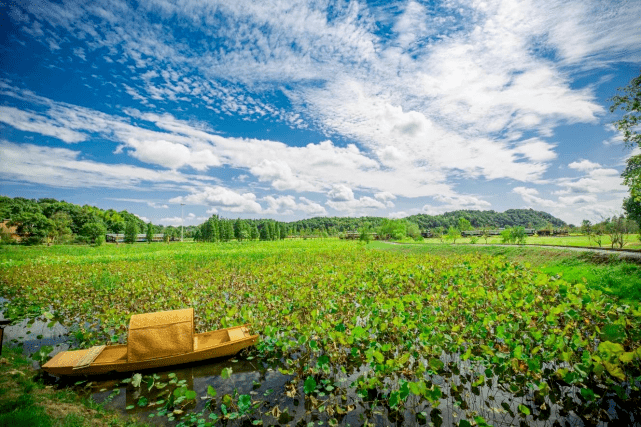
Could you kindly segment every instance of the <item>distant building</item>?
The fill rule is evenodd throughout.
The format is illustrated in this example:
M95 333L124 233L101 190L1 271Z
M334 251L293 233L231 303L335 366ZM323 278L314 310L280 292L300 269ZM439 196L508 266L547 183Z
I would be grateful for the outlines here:
M120 243L124 243L125 234L116 234L110 233L112 234L106 234L105 238L106 242ZM164 242L164 234L154 234L151 242ZM147 242L147 238L146 234L137 234L136 242Z

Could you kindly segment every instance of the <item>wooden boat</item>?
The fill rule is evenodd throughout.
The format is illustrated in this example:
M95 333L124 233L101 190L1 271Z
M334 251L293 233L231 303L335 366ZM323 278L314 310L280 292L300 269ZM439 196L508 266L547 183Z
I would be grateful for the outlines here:
M55 375L85 375L142 370L199 361L236 354L240 350L256 343L259 335L251 335L246 326L239 326L198 334L194 333L193 319L194 313L193 308L135 315L131 316L127 345L95 346L89 349L60 352L42 366L43 370Z

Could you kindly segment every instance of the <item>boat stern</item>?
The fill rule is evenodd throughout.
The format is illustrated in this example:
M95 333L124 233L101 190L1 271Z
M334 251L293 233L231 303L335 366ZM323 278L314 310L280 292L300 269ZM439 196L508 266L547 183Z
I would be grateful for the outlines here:
M89 351L87 348L82 350L66 351L62 351L57 354L50 360L42 366L43 370L52 374L63 374L67 375L78 372L79 371L74 372L74 367Z

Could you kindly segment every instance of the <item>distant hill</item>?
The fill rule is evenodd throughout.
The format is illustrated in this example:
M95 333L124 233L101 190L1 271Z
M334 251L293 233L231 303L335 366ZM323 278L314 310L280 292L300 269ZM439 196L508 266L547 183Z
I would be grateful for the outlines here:
M435 228L440 226L447 227L456 225L459 217L465 217L475 229L485 226L495 227L500 228L505 227L522 226L526 228L534 228L539 229L545 227L550 224L555 228L566 227L568 224L546 212L529 209L509 209L504 212L468 210L459 210L433 216L424 214L411 215L405 219L417 223L421 229L428 229Z
M509 209L504 212L468 210L459 210L437 215L418 214L404 218L407 220L416 223L422 231L440 227L457 226L459 217L464 217L476 228L487 226L499 228L504 227L522 226L526 228L542 228L550 224L555 228L569 226L565 222L543 211L535 211L531 209ZM319 229L341 232L360 229L366 222L375 227L379 226L385 218L381 217L316 217L287 223L290 228L314 230Z

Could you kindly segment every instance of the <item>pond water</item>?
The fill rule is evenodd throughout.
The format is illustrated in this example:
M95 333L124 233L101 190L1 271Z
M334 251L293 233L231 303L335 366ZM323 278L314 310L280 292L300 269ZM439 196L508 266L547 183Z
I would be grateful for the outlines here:
M425 379L441 388L442 394L433 404L410 393L402 410L391 409L381 391L400 388L398 380L391 380L374 391L358 393L355 384L367 378L372 369L366 365L331 366L312 354L302 353L266 359L253 349L233 357L145 372L86 378L81 377L57 378L43 374L44 381L57 387L70 387L80 393L121 412L138 416L144 421L156 425L305 425L390 425L459 425L460 419L468 419L475 414L493 426L524 425L557 426L609 425L641 425L640 395L627 384L621 391L629 397L623 401L617 393L603 391L603 398L588 405L580 396L580 387L559 383L548 396L542 397L533 390L529 393L513 392L500 375L468 361L460 361L460 355L442 355L443 368L427 372ZM25 320L5 328L4 346L22 346L26 354L34 355L44 346L54 346L50 356L78 345L72 333L64 326L40 320L30 322ZM521 404L526 404L531 415L526 418L518 409ZM543 366L543 370L551 374L558 366ZM306 391L308 378L314 379L314 387ZM428 364L424 359L414 362Z

